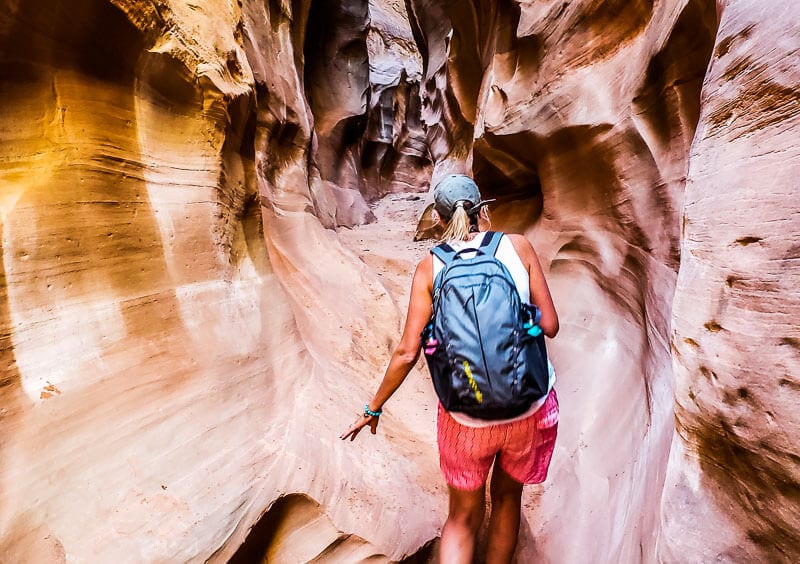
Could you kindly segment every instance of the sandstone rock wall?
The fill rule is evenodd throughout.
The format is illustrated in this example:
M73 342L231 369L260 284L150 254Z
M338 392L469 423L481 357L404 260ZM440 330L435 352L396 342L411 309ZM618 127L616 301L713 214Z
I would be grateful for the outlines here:
M369 200L389 193L426 191L429 185L431 162L425 133L421 120L421 99L419 93L421 74L420 56L412 35L405 6L397 0L370 3L370 29L367 38L370 72L370 107L360 149L361 160L366 178L364 194Z
M0 561L251 561L255 558L343 561L430 558L447 507L436 463L433 389L419 369L389 405L380 433L343 446L336 437L374 388L398 334L411 271L428 246L410 242L425 202L418 195L385 195L419 191L448 171L471 171L490 198L496 227L525 233L538 249L562 317L562 331L551 347L564 415L549 484L526 489L519 562L796 561L798 510L795 396L798 388L797 251L798 10L793 3L731 0L524 2L271 1L0 0L0 423Z
M370 554L400 557L427 543L441 516L435 497L408 507L396 493L376 486L386 473L380 464L360 471L363 449L335 450L337 432L351 420L342 398L357 406L397 332L398 312L379 280L323 226L366 220L370 213L360 193L330 184L323 176L314 113L306 95L303 60L310 4L299 2L150 2L86 0L2 3L0 13L0 176L2 201L2 281L0 297L3 445L0 467L0 549L3 561L226 561L244 541L249 530L279 497L296 493L313 497L341 530L361 536ZM417 491L416 480L435 477L433 460L412 451L391 467L392 481ZM407 442L385 439L370 449L375 458L410 451ZM375 528L379 518L407 525ZM367 3L348 5L362 15ZM346 106L347 116L365 108Z
M700 123L691 151L683 217L681 265L673 312L673 358L675 374L677 432L673 441L662 509L663 532L659 553L664 561L682 561L690 554L695 561L742 562L794 562L800 559L800 452L796 435L800 419L797 407L800 388L800 330L796 320L800 307L800 202L797 179L800 174L800 7L789 1L773 5L739 0L720 4L720 26L713 57L703 88Z

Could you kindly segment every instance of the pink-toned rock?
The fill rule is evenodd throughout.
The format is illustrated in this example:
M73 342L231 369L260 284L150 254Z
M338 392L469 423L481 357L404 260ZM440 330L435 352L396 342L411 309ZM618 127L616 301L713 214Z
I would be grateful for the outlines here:
M431 162L425 133L421 120L421 102L419 91L422 64L412 33L404 3L397 0L371 0L370 5L370 29L367 39L370 73L370 106L361 147L361 160L366 178L364 193L370 200L390 193L428 190L431 168Z
M308 6L302 3L154 2L78 0L74 2L0 2L0 140L0 202L3 252L0 270L0 414L3 426L0 471L0 559L10 561L227 561L270 506L281 498L299 493L313 499L342 536L356 534L364 543L356 552L396 559L415 552L436 534L444 505L433 489L437 471L432 450L417 448L412 438L432 428L422 406L408 406L409 422L388 416L396 434L344 449L337 437L374 383L398 330L398 310L377 275L339 242L335 232L322 226L363 221L370 210L319 175L313 117L305 95L302 62Z
M797 192L800 167L800 9L794 1L766 4L745 0L720 3L720 26L713 58L704 83L700 123L691 153L684 208L681 267L674 306L672 341L675 379L677 433L673 442L662 507L662 531L659 554L663 561L744 562L794 562L800 560L800 451L796 437L800 422L800 324L800 199Z

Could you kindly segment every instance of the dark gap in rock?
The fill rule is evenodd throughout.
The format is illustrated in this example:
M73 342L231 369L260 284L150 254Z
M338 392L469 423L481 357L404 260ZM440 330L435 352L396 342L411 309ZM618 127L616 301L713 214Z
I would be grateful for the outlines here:
M309 496L295 493L286 495L275 501L249 530L246 539L229 560L229 564L254 564L264 562L307 561L325 561L336 562L367 561L373 558L385 559L384 555L377 553L369 543L357 535L347 534L337 530L323 508ZM419 558L426 556L426 546L408 561L414 564L427 562Z
M341 138L340 150L341 152L359 143L361 140L365 131L367 120L365 115L356 115L340 123L341 131Z
M366 207L360 195L363 191L364 179L360 164L361 142L365 128L369 93L369 64L367 48L367 37L369 22L369 3L365 0L358 0L342 3L331 0L317 0L311 4L308 16L304 46L304 87L309 106L313 115L316 140L315 150L309 155L311 168L317 168L321 179L340 188L355 190L358 194L349 194L336 204L335 217L350 216L345 203L349 200L357 200Z
M688 124L692 135L699 119L701 87L712 55L717 28L714 4L706 0L693 0L688 3L679 17L665 46L650 62L642 87L633 100L636 113L647 119L659 139L666 142ZM671 117L686 117L681 122L671 121Z
M338 113L347 109L337 107L336 103L342 96L353 97L348 91L354 89L362 95L368 90L368 57L366 43L368 19L368 2L361 0L341 3L330 0L316 0L310 5L303 49L305 65L303 70L307 99L316 119L325 121L329 112Z
M531 157L531 147L534 142L529 134L523 133L502 136L488 133L484 137L475 142L473 172L476 180L486 196L503 200L538 198L541 194L541 186L539 176Z

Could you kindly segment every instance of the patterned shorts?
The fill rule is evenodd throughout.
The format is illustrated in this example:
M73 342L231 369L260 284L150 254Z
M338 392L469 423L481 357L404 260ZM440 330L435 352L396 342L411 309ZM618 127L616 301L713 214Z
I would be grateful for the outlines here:
M438 440L441 470L448 485L456 489L470 491L475 490L485 484L491 465L496 460L500 467L516 481L526 484L540 483L545 480L553 453L557 433L559 406L556 392L553 388L543 406L528 418L508 423L481 427L464 426L456 421L440 404L438 411Z

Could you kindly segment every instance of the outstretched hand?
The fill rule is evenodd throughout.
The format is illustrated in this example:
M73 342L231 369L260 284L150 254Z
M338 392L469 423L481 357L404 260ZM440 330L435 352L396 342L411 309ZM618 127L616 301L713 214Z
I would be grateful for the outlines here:
M365 426L369 425L372 434L376 434L379 421L379 417L358 415L358 418L352 426L345 432L340 435L340 439L345 440L349 437L352 442Z

